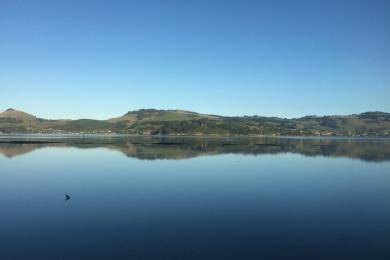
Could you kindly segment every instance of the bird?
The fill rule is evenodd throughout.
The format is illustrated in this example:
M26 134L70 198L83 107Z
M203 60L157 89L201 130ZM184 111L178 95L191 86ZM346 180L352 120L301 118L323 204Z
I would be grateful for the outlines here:
M65 194L65 199L66 201L70 199L70 194L66 193Z

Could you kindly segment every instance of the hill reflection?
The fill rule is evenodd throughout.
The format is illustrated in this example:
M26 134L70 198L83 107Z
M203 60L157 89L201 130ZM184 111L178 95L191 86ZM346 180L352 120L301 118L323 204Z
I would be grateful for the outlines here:
M32 152L40 148L53 147L73 147L81 149L101 148L105 148L119 151L129 157L145 160L168 159L185 159L200 156L223 154L239 154L258 155L288 153L295 153L310 156L343 157L357 159L365 161L377 162L390 160L390 139L339 139L326 138L322 139L316 138L312 139L308 138L231 138L161 137L105 137L80 139L80 138L43 138L26 138L0 139L0 154L10 158Z

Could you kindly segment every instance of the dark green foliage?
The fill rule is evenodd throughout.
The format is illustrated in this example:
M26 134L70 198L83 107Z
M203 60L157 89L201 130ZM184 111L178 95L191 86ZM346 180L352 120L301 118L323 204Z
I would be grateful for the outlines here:
M7 118L0 118L0 124L3 123L12 123L10 124L22 123L22 120L18 120L20 119L5 117Z
M337 128L337 122L338 122L337 120L333 118L328 116L326 116L322 117L319 121L321 126L323 126L333 128Z
M380 120L390 121L390 113L380 112L366 112L358 115L359 118L367 119Z
M105 121L86 119L79 119L81 120L77 120L71 121L63 125L57 126L55 126L52 128L59 129L70 131L76 131L74 132L81 131L89 131L106 129L110 129L114 125L110 123Z

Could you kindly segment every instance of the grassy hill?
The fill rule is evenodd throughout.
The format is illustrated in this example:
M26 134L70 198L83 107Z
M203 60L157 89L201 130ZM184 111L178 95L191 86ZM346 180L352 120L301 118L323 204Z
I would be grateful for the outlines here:
M167 110L145 109L130 111L122 116L105 120L80 119L76 120L51 120L41 119L21 111L9 109L0 114L0 132L7 133L21 132L26 133L73 133L77 132L96 133L116 133L150 135L160 134L165 135L288 135L307 136L311 135L324 136L390 136L390 113L380 112L368 112L359 114L342 116L306 116L301 118L287 119L272 117L251 116L237 117L226 117L202 114L181 110Z
M182 110L168 110L146 109L142 109L134 111L130 111L124 115L116 118L112 118L107 121L112 122L119 122L124 121L129 123L133 123L141 121L182 121L198 119L206 118L207 119L217 119L220 117L210 115L206 115L188 111Z
M5 112L0 113L0 122L5 122L16 123L14 122L24 123L26 124L35 122L40 119L38 119L34 116L30 114L20 111L10 108L4 111Z

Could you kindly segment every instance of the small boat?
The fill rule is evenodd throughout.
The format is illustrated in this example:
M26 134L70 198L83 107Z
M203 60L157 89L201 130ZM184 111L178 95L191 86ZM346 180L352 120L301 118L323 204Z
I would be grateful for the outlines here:
M66 201L70 199L70 194L66 193L65 195L65 199Z

